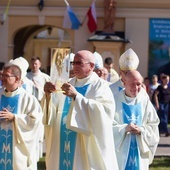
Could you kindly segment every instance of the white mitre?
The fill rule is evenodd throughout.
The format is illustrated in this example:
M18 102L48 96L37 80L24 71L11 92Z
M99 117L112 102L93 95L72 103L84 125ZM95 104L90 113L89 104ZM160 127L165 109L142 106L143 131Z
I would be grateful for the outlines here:
M130 48L131 49L129 49L122 54L119 59L119 65L121 70L136 70L139 64L139 59L136 53Z
M101 55L97 52L92 53L94 54L95 60L95 69L102 68L103 68L103 59Z
M13 60L12 58L7 64L8 65L14 65L18 66L21 70L21 80L22 80L26 77L28 66L29 68L29 64L25 58L21 57L17 58Z

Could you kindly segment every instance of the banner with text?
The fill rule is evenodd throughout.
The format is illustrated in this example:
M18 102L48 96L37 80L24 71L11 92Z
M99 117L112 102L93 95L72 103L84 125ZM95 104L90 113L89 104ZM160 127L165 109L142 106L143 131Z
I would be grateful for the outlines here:
M149 67L148 65L149 72L148 72L150 79L153 74L157 74L158 76L162 73L164 73L170 75L170 19L159 19L153 18L155 19L150 19L149 36Z

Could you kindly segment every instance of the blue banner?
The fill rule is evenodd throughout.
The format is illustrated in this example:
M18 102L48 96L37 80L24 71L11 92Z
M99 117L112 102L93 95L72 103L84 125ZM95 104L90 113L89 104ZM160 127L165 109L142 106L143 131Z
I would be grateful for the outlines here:
M150 18L149 27L149 59L148 68L149 76L151 79L152 75L157 74L158 76L162 73L169 75L170 75L170 19L166 19L155 18L151 19Z

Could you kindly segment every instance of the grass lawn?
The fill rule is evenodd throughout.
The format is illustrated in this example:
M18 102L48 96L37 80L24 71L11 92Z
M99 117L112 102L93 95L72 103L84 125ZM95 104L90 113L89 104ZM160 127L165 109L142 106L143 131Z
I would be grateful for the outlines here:
M38 166L38 170L46 170L45 165L45 157L41 158L37 165Z
M155 157L153 162L152 165L151 164L149 170L170 170L170 157ZM45 167L44 158L41 158L39 162L38 163L38 170L45 170Z
M154 160L152 164L150 166L149 170L170 170L170 157L158 157L154 158Z

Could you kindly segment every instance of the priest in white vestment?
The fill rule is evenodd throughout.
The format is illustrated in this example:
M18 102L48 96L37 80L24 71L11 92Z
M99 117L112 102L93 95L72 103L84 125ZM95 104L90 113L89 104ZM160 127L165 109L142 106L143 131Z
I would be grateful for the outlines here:
M75 77L71 79L69 83L64 83L62 86L63 94L60 92L54 92L55 86L50 83L46 83L45 87L46 97L44 101L44 116L43 120L45 127L46 151L46 170L65 170L63 169L71 170L118 170L117 160L115 153L113 136L112 125L115 107L113 96L106 82L100 78L99 78L97 74L93 72L94 66L94 55L89 51L83 50L76 54L72 63Z
M116 110L115 118L113 124L113 131L115 138L114 137L115 143L116 152L119 168L119 170L149 170L149 166L152 162L156 151L159 140L159 133L158 129L159 119L157 115L156 111L148 97L145 97L145 93L141 92L143 79L140 73L136 70L132 70L127 73L124 82L125 89L122 90L115 96Z
M21 69L16 65L10 64L8 63L3 69L1 76L2 82L3 87L0 92L0 161L0 169L15 170L37 170L36 147L37 141L39 134L38 134L40 130L41 126L42 116L42 110L40 105L36 98L25 91L24 89L20 87L21 82Z
M21 87L23 87L29 94L34 95L34 93L36 89L35 85L34 85L33 81L32 81L26 77L28 68L29 66L29 64L26 59L22 57L19 57L13 60L12 58L8 63L11 64L13 64L18 66L21 70L22 74L21 72ZM44 139L44 127L42 123L41 124L40 132L38 133L39 135L39 140L37 140L37 161L38 163L39 159L43 157L43 151L44 153L43 149L44 143L43 145Z
M40 103L41 101L41 100L44 94L44 84L49 81L50 81L50 76L45 73L44 73L40 70L41 64L40 58L39 57L35 57L31 59L31 71L26 74L28 75L26 75L28 79L29 79L34 83L34 87L33 94L37 99Z

